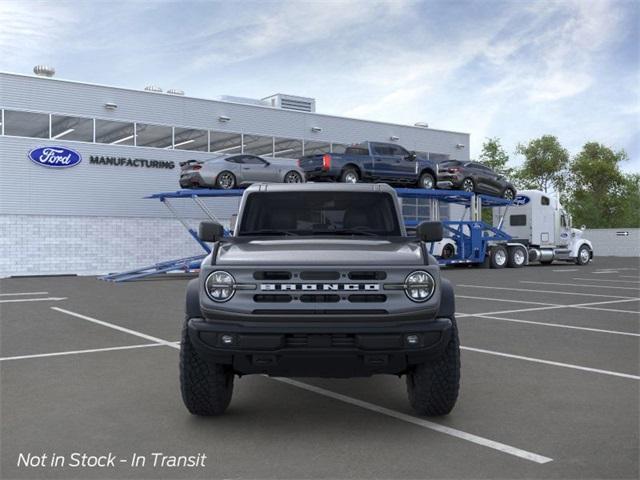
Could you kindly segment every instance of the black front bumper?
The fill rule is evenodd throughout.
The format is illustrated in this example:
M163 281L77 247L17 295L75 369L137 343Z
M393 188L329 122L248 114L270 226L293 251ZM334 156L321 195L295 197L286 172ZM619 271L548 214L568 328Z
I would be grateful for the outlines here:
M409 366L438 358L444 351L451 337L452 320L448 318L438 318L430 321L380 324L365 323L355 324L335 323L311 326L305 323L293 322L249 326L236 323L210 321L195 317L188 322L189 337L199 354L210 361L231 366L237 374L261 373L275 376L328 377L340 378L372 375L380 373L399 374L406 372ZM408 344L407 335L415 335L418 339L417 344ZM231 344L224 344L223 336L233 339Z

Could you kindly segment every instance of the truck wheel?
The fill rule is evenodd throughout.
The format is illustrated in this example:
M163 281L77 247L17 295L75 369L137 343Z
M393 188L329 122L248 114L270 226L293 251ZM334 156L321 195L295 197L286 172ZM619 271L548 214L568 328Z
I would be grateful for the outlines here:
M341 183L356 183L359 181L359 177L358 173L355 169L351 168L346 168L342 173L340 179Z
M515 246L517 247L508 247L508 259L507 266L511 268L518 268L523 267L526 263L527 256L527 252L521 247Z
M417 365L408 372L406 378L408 398L412 408L422 415L433 416L445 415L451 412L457 400L460 380L460 351L458 333L456 321L452 317L452 336L443 355L437 360Z
M236 184L236 179L233 173L228 171L224 171L217 175L216 182L216 186L221 189L233 189Z
M591 253L589 248L587 245L583 245L578 249L578 254L576 258L576 264L581 265L585 265L590 262L591 257Z
M225 411L231 401L234 377L232 372L221 365L205 361L197 352L190 341L187 328L188 318L183 325L180 354L180 380L183 402L191 414L202 416L220 415Z
M420 176L418 184L420 188L427 189L434 189L435 187L435 180L433 175L429 173L425 172Z
M507 251L505 247L501 245L497 245L492 247L491 251L490 260L490 267L496 269L505 267L508 261L508 256Z

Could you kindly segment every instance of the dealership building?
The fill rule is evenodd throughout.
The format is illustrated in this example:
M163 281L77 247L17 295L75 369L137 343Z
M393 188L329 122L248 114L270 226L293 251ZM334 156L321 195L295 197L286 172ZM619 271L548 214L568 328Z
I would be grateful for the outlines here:
M120 271L174 258L200 254L201 248L161 202L144 198L154 193L178 190L179 162L193 159L205 160L217 154L240 153L295 159L308 154L344 151L345 146L365 140L396 143L408 149L426 153L433 159L469 159L469 134L432 129L423 124L410 126L354 119L315 113L315 99L281 94L261 99L222 97L215 100L189 97L179 90L163 91L156 87L135 90L52 78L52 69L36 67L36 76L0 73L0 277L19 275L96 274ZM32 160L31 152L50 152L57 149L75 152L79 159L67 168L49 168ZM228 222L237 208L238 198L206 199L206 205L223 223ZM175 206L178 214L195 226L204 213L191 202L176 201ZM403 208L408 215L425 215L424 207L406 204Z

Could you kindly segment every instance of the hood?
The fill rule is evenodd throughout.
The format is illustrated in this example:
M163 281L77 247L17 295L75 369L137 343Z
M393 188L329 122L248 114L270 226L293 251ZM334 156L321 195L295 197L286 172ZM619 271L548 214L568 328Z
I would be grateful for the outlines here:
M240 265L244 266L265 265L362 265L370 266L379 265L420 265L424 263L419 244L406 239L396 240L372 239L356 239L315 238L311 239L266 239L242 241L236 240L232 243L224 243L220 245L216 265Z

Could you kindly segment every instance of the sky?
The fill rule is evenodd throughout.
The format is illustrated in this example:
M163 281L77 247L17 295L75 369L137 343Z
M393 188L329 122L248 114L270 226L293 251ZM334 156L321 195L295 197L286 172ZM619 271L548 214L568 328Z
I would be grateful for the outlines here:
M59 78L139 89L150 84L184 90L188 96L211 98L226 95L262 98L277 92L316 98L318 112L408 125L423 121L433 128L471 133L471 156L476 158L486 137L499 137L516 165L523 159L515 154L516 145L545 134L555 135L573 156L586 141L596 141L627 153L630 159L621 166L626 171L640 173L640 0L491 1L332 0L316 1L130 1L0 0L0 71L29 74L36 63L55 66Z

